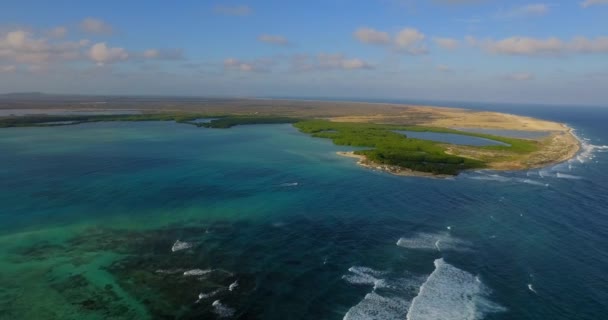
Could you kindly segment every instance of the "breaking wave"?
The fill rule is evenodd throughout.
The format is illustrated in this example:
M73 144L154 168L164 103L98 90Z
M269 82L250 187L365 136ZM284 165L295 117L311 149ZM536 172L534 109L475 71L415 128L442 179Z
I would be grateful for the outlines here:
M437 233L421 233L409 238L402 237L397 242L398 246L410 249L425 250L435 250L440 251L444 250L461 251L468 251L471 245L469 242L461 240L451 236L448 232L441 232Z
M557 172L556 175L557 178L566 179L579 180L583 179L583 178L579 176L573 175Z
M193 244L186 242L178 240L176 240L171 249L173 253L174 252L192 248Z
M209 273L213 271L214 270L208 269L203 270L201 269L190 269L192 270L188 270L183 273L184 276L201 276Z
M416 295L417 289L424 280L423 278L412 276L407 278L399 277L391 277L390 273L382 271L378 271L370 268L354 266L348 269L350 273L342 277L346 282L356 285L365 285L372 286L372 290L357 304L349 309L342 319L347 320L362 320L377 319L381 320L390 319L404 319L410 306L410 301Z
M420 287L418 295L412 300L411 305L407 314L407 320L433 320L440 319L463 320L469 320L482 319L485 314L497 312L505 312L505 308L487 299L490 291L478 278L469 273L459 269L447 263L442 259L438 259L434 261L435 269Z
M231 317L235 314L235 310L223 304L222 304L220 300L215 300L212 304L213 308L214 306L214 311L218 316L223 318L227 317Z

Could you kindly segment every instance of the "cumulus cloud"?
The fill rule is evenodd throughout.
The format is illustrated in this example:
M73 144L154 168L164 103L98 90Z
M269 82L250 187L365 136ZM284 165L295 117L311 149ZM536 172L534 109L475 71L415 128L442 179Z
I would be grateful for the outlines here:
M394 40L395 46L398 51L406 53L415 55L428 53L427 49L423 42L425 35L416 29L412 28L406 28L397 33Z
M111 25L100 19L89 17L83 20L80 24L81 29L85 32L93 34L104 35L108 35L112 33L113 29Z
M435 38L433 39L436 45L442 48L451 50L456 49L459 45L459 41L455 39L449 38Z
M16 71L16 66L12 65L0 65L0 73L11 73Z
M52 37L55 38L61 38L65 37L68 31L66 27L61 26L57 26L59 27L56 27L47 31L47 34Z
M527 37L512 37L499 40L488 39L484 40L478 40L472 37L466 37L470 45L479 46L488 52L496 54L509 55L542 56L556 56L570 54L603 54L608 53L608 36L591 38L584 37L576 37L567 41L554 37L542 39Z
M534 74L526 72L522 72L518 73L514 73L503 76L503 79L513 81L527 81L532 80L535 78Z
M282 46L285 46L290 44L289 40L283 36L278 35L274 35L264 34L259 36L258 37L258 41L270 44Z
M404 28L398 32L392 37L386 32L364 27L357 29L354 33L355 38L359 40L360 42L368 44L381 45L388 47L397 52L402 53L416 55L429 53L424 41L426 36L421 32L414 28Z
M90 49L88 55L91 60L95 62L100 66L110 63L127 60L129 56L126 50L122 48L118 47L108 47L104 42L93 44L93 46Z
M608 0L586 0L580 3L583 8L587 8L591 6L598 5L608 5Z
M180 49L150 49L143 51L142 56L147 59L168 60L179 60L183 59L183 51Z
M531 4L515 7L503 12L498 14L498 18L506 19L521 18L546 15L550 11L550 6L546 4L542 3L537 3L535 4Z
M242 60L234 58L228 58L224 60L224 70L232 70L244 72L267 72L271 71L271 67L277 63L273 59L267 58L263 58L252 60Z
M229 6L223 5L219 5L215 6L214 11L216 14L232 16L248 16L252 14L253 14L253 9L250 7L246 5Z
M291 62L291 70L299 72L314 71L345 70L373 69L373 65L359 58L349 58L340 53L334 54L321 53L315 56L301 54L293 56Z
M354 37L363 43L372 44L385 45L390 43L391 41L389 34L386 32L376 30L372 28L364 27L357 29L354 33Z
M81 57L81 49L89 44L85 41L60 41L62 42L52 41L43 37L37 37L30 32L18 29L0 33L0 59L22 64L46 64L57 61L64 61L75 60Z

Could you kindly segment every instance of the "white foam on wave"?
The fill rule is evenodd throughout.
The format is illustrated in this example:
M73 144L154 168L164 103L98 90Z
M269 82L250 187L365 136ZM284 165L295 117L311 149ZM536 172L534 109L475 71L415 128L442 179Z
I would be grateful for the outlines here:
M374 289L382 287L386 285L383 279L379 278L385 274L385 272L375 270L367 267L353 266L347 270L352 274L349 274L342 276L342 279L352 284L361 285L373 285Z
M228 291L234 291L238 286L238 281L239 280L235 281L231 284L230 284L228 289L230 290Z
M201 300L208 299L215 296L216 295L221 292L221 289L217 289L217 290L207 293L200 293L198 296L198 301L197 299L195 303L199 303Z
M368 319L389 320L403 318L407 313L409 305L409 302L404 299L396 297L388 298L380 295L375 292L371 292L365 296L363 300L353 307L349 309L343 318L343 320L370 320Z
M538 186L549 187L549 184L540 182L535 180L529 179L517 179L516 181L527 184Z
M580 141L581 147L579 152L575 158L579 163L585 163L594 159L595 157L595 152L604 152L608 151L608 145L594 145L589 143L590 139L584 138L582 139L573 132L571 133Z
M192 270L188 270L183 273L184 276L200 276L205 275L213 271L212 269L208 269L202 270L204 269L190 269Z
M537 294L537 293L533 287L533 286L532 284L528 284L528 289L532 292L536 294Z
M181 273L185 270L181 269L158 269L154 272L161 274L174 274Z
M439 319L462 320L471 320L482 319L486 313L501 312L506 311L505 308L487 299L487 296L490 291L478 278L469 273L459 269L447 263L442 259L438 259L434 261L435 269L420 287L418 295L412 300L411 305L407 314L407 320L434 320Z
M472 176L468 177L471 179L478 180L490 181L507 182L511 181L511 178L498 175L499 174L483 174L485 175Z
M282 187L294 187L299 185L299 183L297 182L289 182L287 183L283 183L279 185Z
M214 306L214 311L218 316L223 318L227 317L231 317L235 314L235 310L223 304L222 304L220 300L215 300L212 304L213 308Z
M175 252L183 250L192 248L193 244L186 242L178 240L176 240L171 249L172 252Z
M468 178L475 180L489 181L504 182L504 183L509 182L515 182L522 183L539 186L547 187L550 185L539 181L528 178L523 178L509 177L503 176L496 174L485 174L481 173L481 175L472 176L468 176ZM546 178L544 177L548 174L541 170L536 173L542 178ZM526 174L526 176L530 176L529 170Z
M574 175L567 174L559 172L557 172L556 175L557 178L564 179L579 180L583 179L583 177Z
M380 271L365 267L355 267L349 268L350 274L344 275L343 279L352 284L357 285L366 285L373 286L371 292L367 294L358 304L350 308L343 318L344 320L393 319L404 319L410 304L409 302L413 297L417 289L424 280L419 277L411 277L405 278L393 277L392 279L388 272Z
M407 238L403 237L396 242L398 246L410 249L425 250L435 250L440 251L444 250L461 251L468 251L470 247L470 243L456 238L452 236L447 232L440 232L438 233L419 233L412 237Z

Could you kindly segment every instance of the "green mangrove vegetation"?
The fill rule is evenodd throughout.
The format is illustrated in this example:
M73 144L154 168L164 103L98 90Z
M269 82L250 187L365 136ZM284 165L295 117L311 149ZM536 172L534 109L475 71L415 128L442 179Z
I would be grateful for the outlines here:
M443 174L454 175L463 170L487 167L483 161L463 157L446 153L444 144L433 141L409 138L402 134L395 132L399 130L410 131L424 131L459 134L490 139L510 144L506 146L485 146L476 148L491 150L508 150L519 153L531 152L537 149L536 141L502 137L484 134L466 132L445 128L391 125L364 123L343 123L320 120L299 121L295 125L298 129L315 137L332 139L335 144L360 147L368 147L372 149L355 151L355 154L363 155L369 160L375 163L408 168L415 171L428 172L435 174Z

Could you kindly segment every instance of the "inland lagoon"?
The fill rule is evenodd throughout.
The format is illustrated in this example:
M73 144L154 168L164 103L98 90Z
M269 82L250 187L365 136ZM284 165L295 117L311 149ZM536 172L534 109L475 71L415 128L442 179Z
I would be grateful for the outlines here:
M608 312L607 242L608 174L607 131L601 120L608 118L605 109L577 109L577 118L563 112L560 117L536 108L530 115L568 123L583 142L577 156L560 164L520 171L467 170L447 180L399 176L358 166L355 160L335 154L362 149L333 143L331 139L314 138L290 124L237 125L225 130L170 121L118 122L103 121L55 126L0 128L0 319L503 319L602 319ZM321 134L338 135L336 130Z

